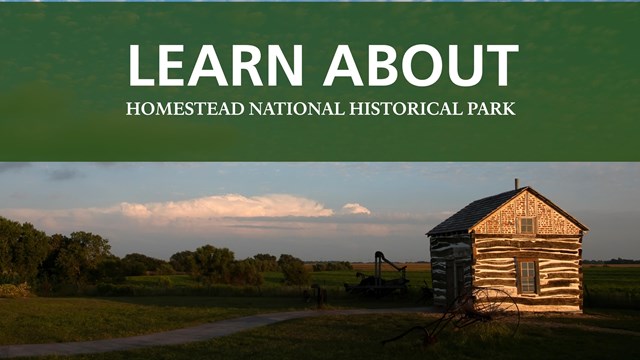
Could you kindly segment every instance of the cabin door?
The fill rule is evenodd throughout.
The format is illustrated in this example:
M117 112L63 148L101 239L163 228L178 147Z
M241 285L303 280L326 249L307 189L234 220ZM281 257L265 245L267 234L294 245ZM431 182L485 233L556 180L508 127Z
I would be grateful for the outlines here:
M460 260L449 260L446 264L446 282L447 286L446 291L447 295L447 304L451 304L456 298L465 292L464 269L464 261Z

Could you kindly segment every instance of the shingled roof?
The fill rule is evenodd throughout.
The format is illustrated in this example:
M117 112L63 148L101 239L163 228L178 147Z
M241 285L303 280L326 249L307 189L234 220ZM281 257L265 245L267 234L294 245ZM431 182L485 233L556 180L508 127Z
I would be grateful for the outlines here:
M451 233L467 231L490 214L519 194L527 190L532 193L573 222L580 228L586 231L588 228L533 189L529 187L524 187L505 192L477 200L471 203L429 231L426 235L431 236L437 234Z

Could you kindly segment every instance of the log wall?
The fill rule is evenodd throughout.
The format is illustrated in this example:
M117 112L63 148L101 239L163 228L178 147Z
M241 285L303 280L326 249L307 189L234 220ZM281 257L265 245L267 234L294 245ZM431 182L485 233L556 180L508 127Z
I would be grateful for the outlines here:
M471 238L469 234L459 234L448 236L438 236L430 238L432 285L434 293L434 304L437 306L447 306L449 301L453 300L452 290L454 285L450 282L455 281L452 277L451 268L448 279L447 275L447 267L454 266L460 264L464 272L464 287L470 287L473 281L471 264L472 262L471 253L472 255Z
M473 286L481 286L499 288L510 294L518 305L521 311L581 311L582 305L581 236L569 236L524 238L476 235L472 245L474 257ZM516 273L516 262L518 258L536 259L538 263L538 285L537 294L519 294Z

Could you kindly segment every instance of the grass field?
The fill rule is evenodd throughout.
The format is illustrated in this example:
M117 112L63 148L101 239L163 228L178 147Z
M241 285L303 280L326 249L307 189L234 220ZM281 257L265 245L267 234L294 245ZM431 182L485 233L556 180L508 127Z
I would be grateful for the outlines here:
M145 288L151 295L163 293L195 295L199 294L225 296L300 296L303 287L298 286L288 287L282 285L284 279L281 272L263 272L264 284L259 287L238 287L223 285L215 285L211 287L203 288L197 282L187 275L153 276L137 276L128 278L127 284L137 286L135 289L141 294L145 294ZM373 264L356 264L353 271L331 271L311 272L311 284L316 284L328 290L330 298L349 296L344 292L344 283L357 284L361 281L356 276L357 272L362 272L368 275L373 275ZM431 286L431 275L429 270L425 270L425 264L418 264L422 266L409 267L406 276L409 281L408 286L411 294L418 294L421 288L425 286L425 282ZM382 275L383 279L392 279L400 277L400 273L387 266L383 268Z
M574 318L562 318L558 317L525 319L515 337L488 337L469 328L459 331L445 329L440 335L436 344L423 349L420 333L416 332L399 341L382 346L380 341L394 336L415 325L423 325L434 319L434 315L395 315L334 316L295 320L268 326L209 341L179 346L160 347L131 351L73 357L69 359L124 359L128 360L147 359L259 359L263 360L298 359L310 360L319 359L408 359L480 359L595 359L640 358L640 347L635 346L639 335L608 333L592 327L588 328L578 323L567 325ZM593 320L605 324L614 321L618 315L614 313L606 313Z
M529 324L523 322L522 333L514 345L510 340L505 348L499 340L481 344L472 338L461 345L444 335L438 346L424 352L412 341L407 340L387 348L376 347L378 341L412 325L422 324L428 320L404 315L380 316L334 317L291 321L209 342L163 349L150 349L119 354L99 355L94 358L173 358L200 357L245 358L256 356L262 359L302 356L306 358L346 357L358 359L370 357L393 358L400 356L411 359L429 357L441 359L458 358L514 358L506 349L528 348L525 359L544 355L539 348L547 341L552 348L566 341L581 344L586 350L576 351L588 358L594 354L602 354L603 347L626 348L631 340L637 341L638 337L623 334L593 333L581 327L596 327L640 332L640 313L636 310L604 310L595 306L616 307L623 301L637 305L640 282L640 268L612 267L586 267L584 271L585 284L592 297L586 308L587 315L578 317L550 316L528 319ZM268 272L260 291L234 290L223 296L156 296L89 298L46 298L0 299L0 344L62 342L119 337L149 333L264 312L314 308L316 304L303 302L300 295L302 287L282 288L282 274ZM342 286L344 282L357 283L355 273L359 271L372 273L372 268L360 267L353 271L323 272L312 273L313 282L330 289L329 308L339 308L416 306L415 291L404 297L397 296L376 300L346 295ZM148 276L130 278L128 283L152 289L167 285L165 277ZM419 289L423 281L430 282L429 272L424 267L419 271L407 271L413 290ZM200 286L187 276L176 275L168 277L173 288ZM577 326L569 331L565 328L539 325L545 322L555 324ZM388 278L398 277L396 271L383 274ZM475 354L476 346L491 355ZM448 349L453 344L462 346L458 352ZM563 352L551 352L554 356Z
M235 297L164 297L116 297L107 299L93 298L46 298L0 299L0 344L10 344L62 342L101 339L137 335L173 329L225 319L267 312L293 310L311 307L297 298Z
M278 272L263 273L265 282L261 287L246 287L242 288L223 285L218 285L208 288L203 288L187 275L129 277L128 284L136 285L132 295L201 295L224 296L265 296L280 297L284 296L297 297L302 292L302 287L282 287L283 275ZM584 266L585 305L589 307L630 308L640 309L640 267L608 266ZM311 273L312 282L328 290L330 298L334 300L348 297L344 290L343 283L356 284L360 282L355 273L360 272L369 275L373 274L373 263L360 263L354 264L354 271L335 271L315 272ZM409 292L409 296L419 297L420 292L426 281L431 287L430 264L424 263L399 264L401 266L407 265L407 273ZM385 263L383 269L383 278L388 279L398 278L400 274ZM170 287L166 288L168 279Z
M583 269L585 287L584 292L585 306L592 307L627 308L640 309L640 267L604 266L594 267L590 266Z

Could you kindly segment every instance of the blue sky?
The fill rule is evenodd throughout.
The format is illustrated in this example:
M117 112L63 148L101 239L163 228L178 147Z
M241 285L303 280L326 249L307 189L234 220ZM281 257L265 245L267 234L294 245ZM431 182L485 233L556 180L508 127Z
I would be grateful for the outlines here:
M165 259L177 251L192 250L204 244L230 248L238 258L250 257L257 253L289 253L307 260L334 260L371 261L375 251L380 250L393 260L427 260L429 255L425 233L441 221L473 200L512 189L517 176L522 186L531 186L591 228L584 241L584 259L640 258L640 247L634 230L640 214L637 205L640 200L640 163L281 163L268 163L0 163L0 215L21 222L27 221L50 234L81 230L97 233L109 239L114 253L121 256L134 251Z

